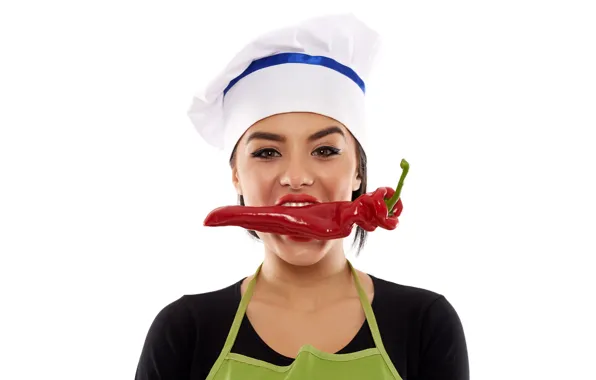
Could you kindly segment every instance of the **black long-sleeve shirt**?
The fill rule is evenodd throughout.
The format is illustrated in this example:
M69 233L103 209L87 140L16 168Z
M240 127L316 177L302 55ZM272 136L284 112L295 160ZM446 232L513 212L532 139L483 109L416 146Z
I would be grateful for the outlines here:
M469 380L469 369L467 347L463 329L458 314L444 296L428 290L393 283L370 275L373 281L375 294L372 305L386 351L403 380ZM241 299L241 280L230 286L213 292L184 296L166 306L158 313L149 330L143 347L135 376L135 380L204 380L222 349ZM276 352L263 342L245 316L240 327L232 352L258 359L280 366L290 365L293 360ZM338 353L349 353L374 347L374 343L368 324L366 322L351 342Z

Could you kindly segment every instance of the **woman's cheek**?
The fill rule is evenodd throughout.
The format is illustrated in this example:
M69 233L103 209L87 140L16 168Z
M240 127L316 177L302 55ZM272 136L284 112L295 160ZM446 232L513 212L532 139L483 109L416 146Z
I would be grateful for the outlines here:
M262 170L258 176L257 172L253 172L249 184L246 188L246 198L250 199L251 205L258 206L266 206L271 205L272 199L271 199L271 194L275 194L275 188L276 180L274 176L270 175L264 175Z

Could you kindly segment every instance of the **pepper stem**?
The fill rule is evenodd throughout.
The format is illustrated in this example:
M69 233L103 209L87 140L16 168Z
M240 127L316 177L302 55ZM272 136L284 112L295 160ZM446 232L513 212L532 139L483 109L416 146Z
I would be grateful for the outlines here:
M390 214L394 207L397 203L399 199L404 180L409 170L409 163L403 158L399 166L402 168L402 173L394 195L390 199L386 199L385 202Z

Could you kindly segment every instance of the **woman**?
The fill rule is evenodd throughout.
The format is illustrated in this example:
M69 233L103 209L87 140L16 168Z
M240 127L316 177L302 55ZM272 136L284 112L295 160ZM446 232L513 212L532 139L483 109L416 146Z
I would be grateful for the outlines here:
M467 350L462 326L455 310L442 295L426 290L396 284L356 270L345 257L342 239L315 240L250 231L263 242L266 257L254 274L226 288L208 293L184 296L164 308L157 316L148 333L136 373L136 380L349 379L465 380L469 378ZM364 106L365 79L378 44L376 34L350 15L317 18L261 37L241 51L203 96L195 98L189 114L197 129L208 142L223 149L230 161L233 182L242 205L265 206L274 204L299 207L306 203L351 200L366 192L366 172ZM366 237L365 231L359 228L355 236L360 250Z

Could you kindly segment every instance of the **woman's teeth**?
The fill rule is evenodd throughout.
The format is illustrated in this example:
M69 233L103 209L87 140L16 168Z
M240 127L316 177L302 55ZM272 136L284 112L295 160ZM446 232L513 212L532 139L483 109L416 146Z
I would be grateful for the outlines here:
M294 202L288 202L283 204L280 206L289 207L302 207L310 205L315 203L307 202L298 202L300 203Z

